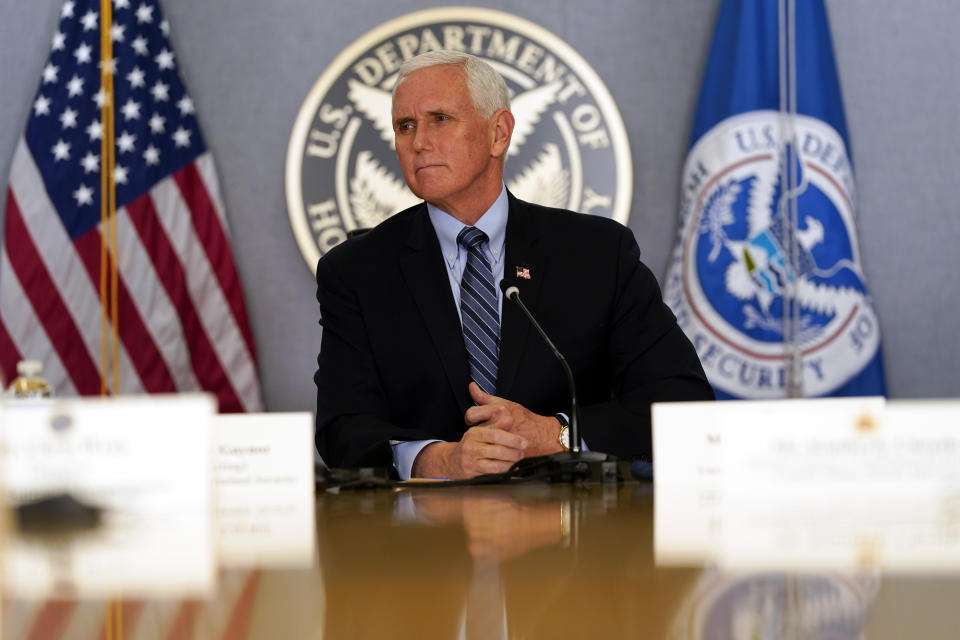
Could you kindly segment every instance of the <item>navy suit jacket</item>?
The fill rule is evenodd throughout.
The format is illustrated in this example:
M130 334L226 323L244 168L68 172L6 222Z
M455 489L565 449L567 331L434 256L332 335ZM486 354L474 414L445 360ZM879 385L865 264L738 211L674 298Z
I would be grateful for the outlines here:
M468 367L460 323L440 247L424 203L394 215L370 231L333 248L318 264L317 281L323 331L315 381L317 385L316 443L322 458L331 467L392 466L391 440L459 440L465 430L464 414L470 405ZM518 268L529 270L530 279L519 279L520 296L573 368L578 395L581 436L591 449L627 458L651 458L650 402L714 398L695 351L662 299L655 277L640 261L640 252L631 230L610 219L533 205L509 196L504 278L513 278ZM544 415L570 411L568 383L558 362L514 303L504 300L501 323L501 349L496 394Z

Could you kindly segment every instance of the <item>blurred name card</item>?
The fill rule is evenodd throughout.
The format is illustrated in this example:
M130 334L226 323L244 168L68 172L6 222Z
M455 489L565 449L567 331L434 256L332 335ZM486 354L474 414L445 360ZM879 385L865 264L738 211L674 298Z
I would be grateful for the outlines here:
M936 402L888 403L884 406L857 405L857 399L848 400L817 400L781 413L767 403L736 430L727 446L724 482L728 490L772 491L779 492L864 494L877 493L891 497L901 495L908 497L960 485L960 403Z
M799 569L804 568L960 571L960 402L885 402L878 398L838 399L716 403L711 413L704 405L656 405L654 409L654 440L657 482L655 539L658 562L673 564L713 560L730 569Z
M746 493L731 497L726 504L723 515L723 531L715 558L717 565L729 570L744 571L766 570L793 571L833 570L896 573L960 573L960 493L937 495L923 492L911 498L901 494L887 497L877 493L860 495L840 494L816 497L812 494L777 497L767 491L747 499Z
M312 565L316 531L314 486L313 419L309 412L220 415L215 418L216 447L214 468L218 516L220 561L224 567L306 567Z
M197 394L6 402L0 410L3 443L2 474L8 508L59 495L54 507L28 522L21 519L21 530L8 538L3 559L4 588L10 596L26 598L111 598L205 596L214 590L216 566L210 455L212 418L217 407L212 396ZM96 512L95 523L88 517Z

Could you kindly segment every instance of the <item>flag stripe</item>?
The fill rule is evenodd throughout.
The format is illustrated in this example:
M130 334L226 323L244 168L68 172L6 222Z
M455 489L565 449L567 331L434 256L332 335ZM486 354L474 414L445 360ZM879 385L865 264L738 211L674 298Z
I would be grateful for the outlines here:
M131 299L129 291L122 276L118 281L119 335L124 347L124 353L130 360L130 366L137 371L137 377L132 377L127 370L120 378L121 391L134 392L142 389L151 392L174 392L176 388L169 370L158 351ZM98 286L102 238L99 230L95 228L78 238L74 243L77 252L94 286Z
M37 600L16 600L6 597L3 601L2 621L3 625L3 637L10 638L28 638L29 630L36 625L37 614L41 611L44 602Z
M193 390L201 388L191 365L188 343L174 305L160 281L160 277L130 218L130 212L125 208L119 212L117 221L118 241L124 248L120 258L122 280L135 308L143 319L151 341L157 349L173 380L174 388L181 390Z
M228 624L222 638L226 640L242 640L246 638L254 601L257 591L260 575L259 570L253 570L247 575L243 589L233 605Z
M95 638L102 625L105 609L102 602L81 601L77 603L61 636L62 640Z
M130 219L139 236L142 243L162 276L161 283L176 308L181 323L190 341L190 355L193 368L202 387L206 389L216 389L220 411L241 411L239 398L226 375L222 364L212 345L191 298L188 294L188 284L185 270L172 246L165 229L160 225L153 201L149 198L139 198L126 206Z
M47 640L61 637L76 606L75 602L58 600L50 600L45 603L36 616L27 636L27 640Z
M256 362L252 332L248 322L238 275L235 266L231 249L204 180L194 163L190 164L173 175L184 201L188 206L193 222L194 229L211 265L247 347L249 356Z
M2 317L0 317L0 384L2 384L3 388L7 388L12 381L16 376L16 365L23 357L17 348L4 323Z
M223 291L219 287L206 253L189 221L190 211L178 187L172 179L161 180L151 191L157 221L163 226L178 261L184 268L188 277L185 290L193 301L199 313L199 317L233 387L244 402L245 408L233 410L258 411L261 406L258 389L259 385L255 367L238 326L231 314L226 311L229 307Z
M76 390L57 354L34 312L10 265L6 251L0 257L0 317L4 325L24 356L29 359L37 359L43 356L45 376L53 388L69 394L75 394ZM11 381L15 375L15 365L5 373Z
M203 180L213 205L225 237L230 238L230 229L225 214L225 206L220 193L219 184L213 158L211 153L204 153L196 159L195 163L198 171Z
M166 636L166 640L191 640L194 636L193 632L196 618L198 605L194 602L190 601L184 601L178 608L177 612L169 631Z
M26 295L66 369L74 385L81 394L99 394L100 377L97 367L86 348L83 337L59 293L54 280L32 240L21 215L15 198L9 198L6 213L6 235L12 240L5 243L10 265L25 290Z

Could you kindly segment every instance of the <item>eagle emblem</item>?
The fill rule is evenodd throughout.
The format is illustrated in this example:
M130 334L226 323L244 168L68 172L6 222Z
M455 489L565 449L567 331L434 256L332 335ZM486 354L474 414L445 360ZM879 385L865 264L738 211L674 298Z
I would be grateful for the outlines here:
M788 385L801 385L804 395L824 395L841 386L871 361L879 348L879 325L869 297L858 246L853 205L853 179L843 139L824 121L797 114L790 130L782 129L783 123L777 111L756 111L735 115L719 123L701 137L690 151L683 176L681 231L666 278L663 295L693 343L714 389L733 397L770 398L785 397Z
M847 257L837 259L831 264L820 265L813 250L825 241L826 225L818 218L819 212L805 213L803 206L809 201L801 198L797 219L797 230L792 234L784 199L783 172L761 171L743 180L730 179L721 183L709 197L698 229L709 245L705 263L716 266L722 252L729 258L722 275L725 293L742 303L743 327L748 330L757 328L772 335L775 340L783 339L783 300L792 284L800 311L796 337L802 343L808 343L822 332L825 323L816 321L814 314L832 318L849 312L864 297L863 275L855 262ZM831 284L831 279L845 269L854 280L845 284ZM795 169L800 191L806 188L803 165L797 161ZM744 215L739 216L734 207L742 202ZM793 157L788 147L780 157ZM841 229L831 227L831 233L842 233ZM846 238L839 238L841 244L850 244ZM736 225L741 218L746 224Z

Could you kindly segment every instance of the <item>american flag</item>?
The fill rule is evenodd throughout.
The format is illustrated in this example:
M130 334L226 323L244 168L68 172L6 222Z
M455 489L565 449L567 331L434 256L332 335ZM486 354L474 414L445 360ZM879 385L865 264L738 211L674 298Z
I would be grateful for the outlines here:
M156 0L113 0L110 20L102 20L100 0L66 0L25 131L16 148L10 175L0 267L0 376L7 385L15 375L19 359L41 359L45 376L59 395L89 395L101 392L101 250L107 231L101 223L101 140L111 133L101 119L101 107L109 96L100 85L102 68L113 76L114 177L116 194L118 353L119 393L170 392L202 389L217 394L221 411L256 411L262 408L253 340L229 243L228 228L212 158L204 143L193 104L179 75L179 61L168 40L169 27ZM101 28L108 23L113 58L101 60Z

